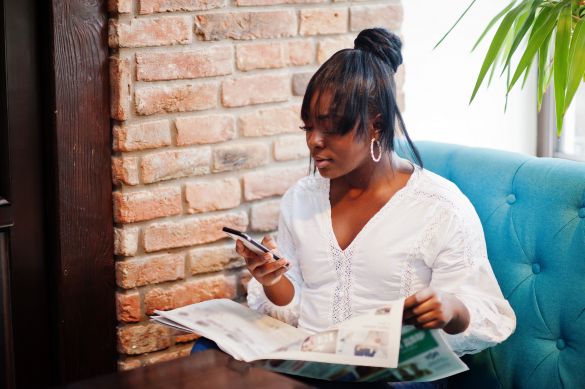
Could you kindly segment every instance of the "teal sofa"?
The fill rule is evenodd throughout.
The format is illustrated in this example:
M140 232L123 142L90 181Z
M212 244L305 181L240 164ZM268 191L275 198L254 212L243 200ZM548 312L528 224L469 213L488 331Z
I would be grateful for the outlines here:
M482 222L486 238L489 258L504 295L510 302L517 316L517 329L510 338L496 347L463 358L470 368L469 372L452 377L449 387L462 388L585 388L585 164L571 161L536 157L501 151L430 142L416 142L426 168L454 182L473 204Z

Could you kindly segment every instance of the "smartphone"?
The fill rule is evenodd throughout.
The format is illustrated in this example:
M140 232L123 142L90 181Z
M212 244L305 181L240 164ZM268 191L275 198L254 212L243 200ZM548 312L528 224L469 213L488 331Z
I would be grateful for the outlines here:
M270 252L270 249L255 240L245 233L228 227L223 227L222 230L230 237L235 240L241 241L247 248L256 253L261 255L265 253ZM274 260L279 260L280 258L279 256L273 253Z

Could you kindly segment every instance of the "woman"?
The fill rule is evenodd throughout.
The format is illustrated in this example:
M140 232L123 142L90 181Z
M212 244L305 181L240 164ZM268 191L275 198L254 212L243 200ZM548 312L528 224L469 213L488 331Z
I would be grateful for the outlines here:
M323 64L309 82L301 110L307 144L316 168L315 173L298 181L282 198L277 246L268 235L262 243L281 253L282 259L274 261L271 254L256 255L238 242L236 249L244 258L253 277L248 286L248 300L250 307L312 331L319 331L368 310L378 308L388 301L405 298L404 321L422 328L442 329L448 342L457 354L473 353L503 341L515 329L515 316L509 304L503 297L488 261L482 227L473 206L454 184L422 168L422 162L406 131L396 103L394 75L402 60L400 39L385 29L369 29L361 32L355 40L355 48L339 51ZM394 151L394 144L407 144L417 165L401 158ZM395 143L395 124L400 124L401 138Z

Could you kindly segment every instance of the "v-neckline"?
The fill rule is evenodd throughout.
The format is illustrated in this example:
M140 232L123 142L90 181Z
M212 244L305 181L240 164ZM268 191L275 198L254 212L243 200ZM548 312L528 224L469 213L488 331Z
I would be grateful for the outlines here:
M419 173L419 168L414 165L414 170L404 186L395 192L382 207L371 216L361 229L351 241L344 249L341 248L333 227L332 208L330 198L330 186L331 180L327 178L323 178L325 181L324 189L325 199L327 206L326 216L328 221L327 225L329 232L329 238L331 242L333 242L335 249L346 255L350 252L364 234L387 209L406 194L407 190L411 188L416 177Z

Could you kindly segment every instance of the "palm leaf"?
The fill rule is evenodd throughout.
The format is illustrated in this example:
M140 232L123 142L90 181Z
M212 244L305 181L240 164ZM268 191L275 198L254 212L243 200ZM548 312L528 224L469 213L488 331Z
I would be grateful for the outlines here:
M480 36L472 48L471 51L472 52L474 51L476 47L477 47L484 37L498 20L513 7L516 1L515 0L511 2L491 20L486 28Z
M557 132L560 132L562 126L565 109L565 91L567 83L568 63L569 46L571 35L572 15L570 3L562 7L557 25L557 29L555 42L554 63L554 84L556 116Z
M440 44L449 34L455 27L469 10L477 0L472 0L468 7L466 9L460 16L454 24L447 32L439 41L433 48L433 51L437 46L441 45Z
M523 16L519 18L518 29L515 33L515 37L513 42L507 54L506 60L502 74L504 73L505 68L509 66L512 56L526 34L532 25L535 18L536 11L538 6L542 0L535 0L530 7Z
M545 8L540 12L545 14L545 16L541 18L537 18L533 27L535 30L528 40L527 47L523 55L520 60L513 77L508 87L508 93L520 76L532 61L539 47L541 47L544 41L555 25L557 18L557 14L556 9L559 7L553 7L551 8ZM540 23L540 25L536 25L536 23Z
M549 79L549 71L547 71L547 67L548 55L550 42L552 35L552 31L546 38L544 44L539 48L538 73L538 80L537 95L538 101L537 108L540 112L543 96L546 90L547 83L547 79Z
M565 111L563 111L563 116L570 104L580 84L583 75L583 82L585 82L585 17L576 24L574 31L569 52L569 60L570 66L568 74L565 102Z
M515 8L510 11L503 19L494 36L483 63L474 88L470 101L471 104L489 68L496 58L514 21L525 5L526 1L524 1Z

